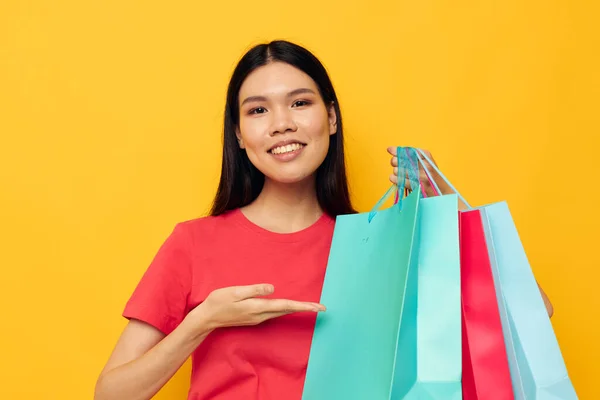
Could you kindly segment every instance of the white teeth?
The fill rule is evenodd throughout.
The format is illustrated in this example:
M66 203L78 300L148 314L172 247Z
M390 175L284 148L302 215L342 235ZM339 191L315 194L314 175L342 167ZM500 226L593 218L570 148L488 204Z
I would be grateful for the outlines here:
M274 154L282 154L298 150L303 147L303 145L298 143L294 143L288 145L276 147L270 151Z

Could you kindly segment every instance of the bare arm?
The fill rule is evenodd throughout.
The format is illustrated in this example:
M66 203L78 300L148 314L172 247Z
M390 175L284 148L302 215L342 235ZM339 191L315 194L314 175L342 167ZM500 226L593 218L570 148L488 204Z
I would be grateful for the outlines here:
M150 399L164 386L211 331L206 323L191 321L187 317L170 335L166 336L154 327L141 321L131 320L124 330L98 380L95 392L95 400L125 399L132 400L145 400Z
M201 304L188 313L182 322L167 336L152 326L141 321L131 320L121 335L113 351L96 384L95 400L147 400L152 398L170 379L211 332L219 328L233 326L250 326L260 324L266 320L297 312L317 312L326 310L321 304L280 299L267 299L259 297L272 294L274 289L271 285L259 284L249 286L231 287L214 290Z

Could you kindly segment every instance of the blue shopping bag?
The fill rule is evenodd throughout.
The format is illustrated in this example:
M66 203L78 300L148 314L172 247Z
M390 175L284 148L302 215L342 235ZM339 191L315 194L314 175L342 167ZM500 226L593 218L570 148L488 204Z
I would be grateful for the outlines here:
M327 306L327 312L318 315L310 353L303 393L303 400L337 399L352 400L378 400L424 398L461 399L461 351L460 282L457 199L455 195L423 200L418 189L388 209L337 217L327 270L320 301ZM412 185L418 185L417 174L408 165L408 158L402 157L399 176L408 173ZM397 193L404 193L402 184Z
M531 269L506 201L482 207L482 218L498 297L505 304L500 308L506 312L501 314L503 329L515 399L548 400L573 400L578 398L568 374L561 351L536 281Z
M532 271L508 206L506 202L500 202L480 207L473 208L463 199L464 203L471 209L480 210L494 278L495 289L498 300L504 338L515 399L520 400L574 400L578 398L568 374L562 354L539 289ZM447 179L423 152L419 152L445 181L462 198Z

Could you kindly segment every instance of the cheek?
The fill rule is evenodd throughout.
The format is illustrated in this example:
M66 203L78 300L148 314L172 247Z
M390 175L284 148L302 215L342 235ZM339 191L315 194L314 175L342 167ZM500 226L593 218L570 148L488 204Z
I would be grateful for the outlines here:
M303 122L304 127L306 132L310 135L313 140L322 140L326 138L329 134L329 120L327 114L323 110L315 111L306 117Z
M308 122L306 131L309 133L314 150L321 158L327 153L329 145L330 137L329 125L329 121L326 115L320 114L313 118Z
M240 128L241 136L243 140L246 150L254 151L259 148L262 149L265 145L264 140L265 142L264 135L261 133L264 132L264 127L262 127L260 121L256 120L241 120L240 123Z

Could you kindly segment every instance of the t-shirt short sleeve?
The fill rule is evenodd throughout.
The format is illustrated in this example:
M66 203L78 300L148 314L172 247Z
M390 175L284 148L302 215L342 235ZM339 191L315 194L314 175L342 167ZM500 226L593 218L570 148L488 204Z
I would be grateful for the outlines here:
M184 224L178 224L161 246L133 292L124 309L123 316L128 319L136 319L148 323L161 331L166 335L170 334L183 320L187 311L187 302L191 287L192 276L191 272L190 235Z

